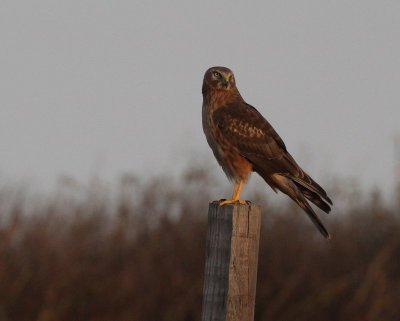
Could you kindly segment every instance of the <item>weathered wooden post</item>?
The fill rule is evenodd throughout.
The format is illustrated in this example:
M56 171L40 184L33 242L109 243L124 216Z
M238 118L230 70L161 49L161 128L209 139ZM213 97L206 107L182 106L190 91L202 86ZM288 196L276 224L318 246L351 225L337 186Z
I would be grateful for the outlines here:
M220 206L215 202L209 204L208 227L206 250L205 277L204 283L202 321L253 321L256 289L258 254L261 217L261 210L259 206L245 205L228 205Z

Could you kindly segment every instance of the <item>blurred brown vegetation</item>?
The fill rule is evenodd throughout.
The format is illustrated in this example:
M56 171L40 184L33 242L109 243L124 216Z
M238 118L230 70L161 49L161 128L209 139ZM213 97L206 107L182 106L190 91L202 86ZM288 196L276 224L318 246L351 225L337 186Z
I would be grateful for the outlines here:
M212 178L205 169L191 169L180 179L157 178L146 181L126 175L117 187L111 189L99 181L84 187L75 185L67 180L53 197L27 201L24 191L16 193L6 188L0 189L0 321L11 320L91 320L95 321L124 320L190 321L201 319L201 308L208 201L221 194ZM337 204L347 198L354 201L323 218L333 238L328 242L320 236L305 215L288 202L286 206L274 206L262 200L271 192L261 191L259 195L252 195L250 199L263 205L263 221L259 260L256 311L255 320L327 320L400 321L400 215L397 207L383 202L377 190L363 198L346 191L332 195Z

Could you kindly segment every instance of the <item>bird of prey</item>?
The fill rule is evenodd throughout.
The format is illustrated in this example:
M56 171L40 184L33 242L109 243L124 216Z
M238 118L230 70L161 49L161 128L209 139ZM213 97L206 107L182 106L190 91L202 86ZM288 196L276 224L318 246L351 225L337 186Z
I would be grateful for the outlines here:
M284 142L267 120L253 107L246 103L237 89L233 72L225 67L211 67L205 73L202 88L203 99L202 112L203 129L207 140L218 162L227 176L234 184L232 200L220 200L219 205L238 203L245 204L245 200L240 200L240 193L243 186L253 171L258 173L275 192L280 191L286 194L298 204L306 213L319 230L327 238L331 237L308 202L309 200L325 212L330 213L332 202L323 188L319 185L305 172L301 168L287 150Z

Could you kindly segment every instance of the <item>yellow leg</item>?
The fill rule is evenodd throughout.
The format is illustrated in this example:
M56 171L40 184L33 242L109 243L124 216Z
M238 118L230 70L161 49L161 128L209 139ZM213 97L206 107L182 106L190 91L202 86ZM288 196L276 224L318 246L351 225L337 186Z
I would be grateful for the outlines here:
M234 186L232 197L232 199L230 200L225 200L219 203L220 207L221 206L228 204L233 204L238 203L242 205L246 205L248 203L244 200L240 200L240 193L243 187L244 182L242 181L244 180L241 180L238 182L235 181Z

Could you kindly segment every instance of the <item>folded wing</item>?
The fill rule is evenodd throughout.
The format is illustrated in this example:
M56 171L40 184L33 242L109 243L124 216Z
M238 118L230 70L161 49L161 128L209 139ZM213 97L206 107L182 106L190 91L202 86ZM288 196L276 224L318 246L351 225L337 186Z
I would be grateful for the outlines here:
M253 107L243 102L237 103L218 108L213 114L213 121L229 143L245 158L252 163L254 171L260 174L273 190L279 190L285 193L293 199L308 215L326 237L330 236L308 203L305 199L306 198L328 214L331 209L332 202L322 187L317 184L310 176L301 169L287 150L283 141L266 119Z

